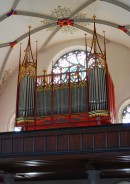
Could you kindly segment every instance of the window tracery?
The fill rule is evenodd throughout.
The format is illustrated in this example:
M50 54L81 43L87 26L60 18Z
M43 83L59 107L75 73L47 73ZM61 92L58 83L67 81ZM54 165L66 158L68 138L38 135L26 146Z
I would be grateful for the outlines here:
M128 105L124 108L124 109L122 113L122 123L130 123L130 104Z
M80 72L83 71L86 69L86 52L83 50L75 50L73 51L72 51L60 57L54 65L53 68L53 74L66 73L69 72L71 73L71 80L74 81L75 81L75 75L72 74L78 72L79 72L79 73L83 80L83 77L84 79L86 73L84 72ZM62 74L62 80L63 82L67 82L67 75L64 75ZM55 79L57 81L59 80L56 76Z
M55 74L54 80L54 83L58 83L58 81L67 82L67 75L64 75L64 73L71 73L70 76L71 81L76 82L75 79L76 77L77 79L76 75L80 76L80 79L83 80L84 80L86 76L86 72L85 71L87 67L90 69L91 69L96 65L98 65L99 68L101 68L105 67L104 59L101 54L97 53L97 55L91 53L91 56L89 52L88 51L86 56L86 50L74 50L72 51L67 53L63 55L57 60L52 69L53 70L53 74ZM55 76L57 75L56 74L59 74L62 73L61 77L60 75ZM96 60L95 58L96 56Z
M130 123L130 99L128 99L124 101L120 107L118 113L118 122L121 123Z

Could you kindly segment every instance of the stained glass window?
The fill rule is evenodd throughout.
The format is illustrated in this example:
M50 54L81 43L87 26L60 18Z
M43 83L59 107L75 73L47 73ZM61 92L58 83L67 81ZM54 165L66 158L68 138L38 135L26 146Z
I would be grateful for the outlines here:
M122 113L122 123L130 123L130 104L128 105L124 108L124 109Z
M86 51L82 50L75 50L65 54L59 58L56 62L53 67L53 74L55 74L54 81L54 83L61 83L61 81L63 82L67 82L67 75L63 73L71 72L71 81L76 81L75 73L78 72L79 75L82 80L84 80L86 76L86 67L90 68L91 69L96 65L98 65L98 67L103 68L105 66L104 59L103 55L98 53L97 54L97 55L91 53L91 58L88 51L87 56L88 59L86 63ZM58 75L61 74L62 72L62 75Z
M60 57L55 64L53 68L53 73L58 73L73 72L77 70L77 68L80 70L84 70L86 67L86 55L85 51L81 50L75 50L77 51L73 51L66 54Z
M76 51L72 51L60 57L54 65L53 68L53 73L56 74L62 73L73 72L71 73L78 71L79 71L82 78L84 78L85 72L80 72L80 71L84 71L86 68L86 52L82 50L74 50ZM62 75L62 79L65 83L66 79L66 75ZM57 80L59 79L54 79Z

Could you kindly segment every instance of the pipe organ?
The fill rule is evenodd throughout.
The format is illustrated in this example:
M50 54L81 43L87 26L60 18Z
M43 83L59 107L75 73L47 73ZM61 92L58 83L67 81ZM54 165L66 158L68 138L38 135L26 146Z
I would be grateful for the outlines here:
M24 130L47 129L52 128L75 127L88 126L92 126L110 124L115 122L115 107L114 90L114 86L110 74L108 70L106 59L106 50L102 51L99 44L96 32L95 23L94 26L94 30L92 44L90 52L86 52L86 66L85 70L77 70L73 72L60 73L56 74L52 72L51 74L46 74L46 70L42 76L37 76L37 57L35 61L32 54L30 38L30 33L27 47L25 53L25 57L22 63L20 58L19 67L18 83L17 96L17 103L16 122L16 126L20 127ZM104 41L105 44L105 38Z

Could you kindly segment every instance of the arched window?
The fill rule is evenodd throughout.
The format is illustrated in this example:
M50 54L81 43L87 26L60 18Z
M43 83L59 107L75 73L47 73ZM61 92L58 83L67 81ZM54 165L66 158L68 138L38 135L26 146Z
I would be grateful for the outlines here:
M63 72L61 73L68 72L74 72L78 69L77 68L80 70L78 71L83 70L86 68L86 52L82 50L74 50L76 51L72 51L66 54L65 54L58 59L54 65L53 69L53 73L59 73Z
M129 99L125 101L120 107L118 115L118 122L121 123L130 123L130 99Z
M15 127L15 123L16 113L14 113L16 112L12 113L9 119L8 127L7 127L9 132L12 131L17 131L15 132L21 131L21 127Z
M71 72L82 71L86 69L86 52L83 50L76 50L69 52L60 57L56 62L53 67L53 74L64 73ZM62 81L66 82L66 75L62 75ZM83 79L84 78L85 72L81 72L80 75L80 77L81 75ZM58 81L58 79L56 78L54 79ZM72 76L71 78L73 80L74 80Z
M130 103L129 105L125 107L122 113L122 123L130 123Z
M70 72L74 72L78 71L80 75L82 78L83 79L85 78L86 72L82 72L80 71L84 71L87 67L92 68L95 66L95 55L93 54L92 53L90 58L89 57L89 53L88 51L86 56L86 52L87 51L81 50L75 50L70 52L69 52L61 56L56 62L53 67L53 74L65 73ZM104 60L100 54L98 54L98 58L96 58L96 62L99 68L105 67L104 66ZM62 75L62 81L66 82L66 75ZM86 57L89 58L88 64L87 61ZM60 80L57 78L55 78L56 81ZM74 81L76 79L72 79L72 76L71 79L72 80Z

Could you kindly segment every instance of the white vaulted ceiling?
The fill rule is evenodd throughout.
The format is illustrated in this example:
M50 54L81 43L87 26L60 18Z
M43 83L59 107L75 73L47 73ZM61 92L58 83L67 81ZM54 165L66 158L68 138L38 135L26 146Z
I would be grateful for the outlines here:
M0 66L0 85L1 87L18 66L19 54L19 46L22 41L22 47L25 48L27 43L28 31L28 26L31 25L31 36L32 42L38 41L39 52L43 52L47 48L52 45L66 41L76 39L83 38L85 32L88 37L92 38L93 24L93 15L96 15L96 21L97 33L101 38L103 34L102 31L105 30L107 40L118 43L130 48L130 0L70 0L19 0L5 0L0 2ZM74 26L65 26L61 28L57 23L58 19L63 19L68 18L74 20ZM35 46L31 49L35 50ZM123 31L118 28L123 28Z

